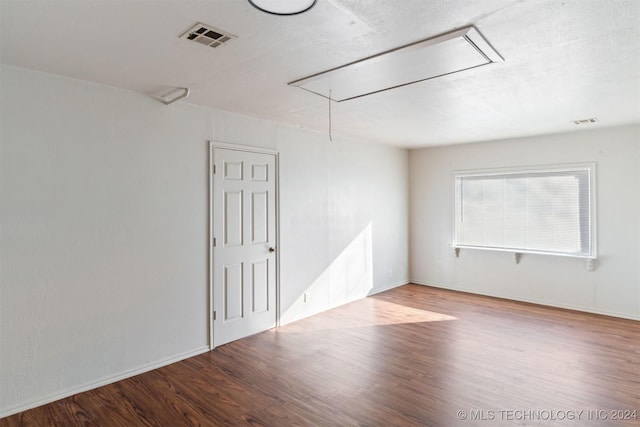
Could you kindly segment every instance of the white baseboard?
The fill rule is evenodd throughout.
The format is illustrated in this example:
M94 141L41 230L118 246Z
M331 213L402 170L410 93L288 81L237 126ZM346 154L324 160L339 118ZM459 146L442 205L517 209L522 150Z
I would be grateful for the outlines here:
M100 387L156 369L205 353L209 351L209 347L205 346L192 351L184 353L122 373L112 376L107 377L79 386L70 388L61 392L30 402L13 407L0 412L0 419L23 411L31 409L80 393Z
M541 300L525 298L518 298L497 294L484 292L463 288L448 286L431 282L423 282L414 280L409 283L450 290L497 298L546 306L551 307L571 310L594 314L602 315L632 320L640 321L640 315L636 315L624 313L611 312L611 311L595 309L591 307L586 307L568 304L560 304L553 302Z

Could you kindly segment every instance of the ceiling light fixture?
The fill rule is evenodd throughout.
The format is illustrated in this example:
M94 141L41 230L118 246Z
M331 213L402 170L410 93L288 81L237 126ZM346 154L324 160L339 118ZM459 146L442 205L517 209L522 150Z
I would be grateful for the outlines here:
M250 4L259 10L271 14L285 16L301 14L311 9L315 5L317 0L248 0Z

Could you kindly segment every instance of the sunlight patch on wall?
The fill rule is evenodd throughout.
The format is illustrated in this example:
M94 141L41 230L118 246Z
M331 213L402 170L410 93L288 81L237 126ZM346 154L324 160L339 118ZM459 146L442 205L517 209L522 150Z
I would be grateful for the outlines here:
M372 258L372 225L370 222L326 268L282 315L282 324L288 323L367 296L373 287Z

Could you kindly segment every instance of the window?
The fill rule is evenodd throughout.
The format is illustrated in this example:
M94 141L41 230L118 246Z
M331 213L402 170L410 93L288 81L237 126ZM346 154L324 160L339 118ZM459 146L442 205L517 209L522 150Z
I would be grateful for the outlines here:
M461 248L465 247L508 251L519 253L537 253L592 258L596 257L594 211L594 187L595 164L539 169L525 169L502 171L455 172L455 202L454 247Z

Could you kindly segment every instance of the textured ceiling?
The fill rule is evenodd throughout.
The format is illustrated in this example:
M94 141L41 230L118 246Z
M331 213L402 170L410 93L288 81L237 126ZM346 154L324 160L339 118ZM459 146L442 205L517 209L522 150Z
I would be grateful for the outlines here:
M437 145L570 131L640 122L640 1L634 0L319 0L315 7L303 15L280 17L259 12L243 0L44 0L0 0L0 60L4 63L137 91L151 96L162 94L172 87L189 87L192 93L186 102L327 132L328 126L328 100L287 84L288 82L473 23L506 61L499 63L332 105L332 134L406 147ZM239 37L215 50L177 37L200 21ZM596 124L576 126L572 120L599 117Z

